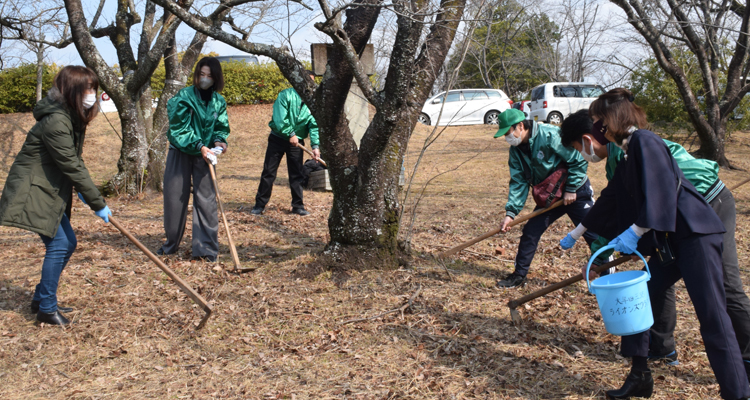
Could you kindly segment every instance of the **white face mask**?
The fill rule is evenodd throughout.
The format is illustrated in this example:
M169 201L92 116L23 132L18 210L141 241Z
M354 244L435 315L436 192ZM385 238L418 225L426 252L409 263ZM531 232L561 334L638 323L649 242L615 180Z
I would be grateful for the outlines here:
M514 132L509 132L505 135L505 139L508 144L515 147L521 144L522 140L520 137L516 137L513 133Z
M596 163L602 160L600 157L595 154L593 147L593 144L590 140L588 143L588 152L585 145L586 141L583 139L581 140L583 141L581 154L584 160L591 163Z
M88 94L84 96L83 101L83 107L86 109L90 109L96 102L97 98L96 94Z
M206 90L213 86L214 82L212 78L205 77L201 77L199 80L199 86L202 90Z

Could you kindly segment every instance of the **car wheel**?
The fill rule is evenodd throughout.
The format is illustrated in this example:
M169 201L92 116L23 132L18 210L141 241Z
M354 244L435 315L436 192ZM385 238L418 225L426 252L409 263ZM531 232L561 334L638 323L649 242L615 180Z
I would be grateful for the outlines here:
M551 112L548 116L547 122L554 125L561 125L563 121L563 118L561 114L557 112Z
M484 118L484 122L485 124L494 125L498 125L498 120L499 112L494 110L487 113Z
M426 125L430 125L430 120L429 116L424 113L420 113L419 117L418 118L418 122L423 124Z

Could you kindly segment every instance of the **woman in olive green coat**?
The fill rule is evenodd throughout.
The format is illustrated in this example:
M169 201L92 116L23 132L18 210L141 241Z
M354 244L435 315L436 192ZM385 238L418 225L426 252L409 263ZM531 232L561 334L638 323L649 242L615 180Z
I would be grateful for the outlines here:
M31 307L40 322L58 325L66 325L70 323L59 311L70 312L70 308L58 307L56 294L60 276L76 247L77 241L69 220L71 211L72 189L76 189L81 200L89 204L94 213L108 223L110 211L92 180L81 158L86 126L98 114L95 107L98 79L92 70L81 66L67 66L59 72L48 95L36 105L33 114L37 122L31 129L9 172L0 200L0 224L28 230L39 234L46 247L40 282L36 287Z

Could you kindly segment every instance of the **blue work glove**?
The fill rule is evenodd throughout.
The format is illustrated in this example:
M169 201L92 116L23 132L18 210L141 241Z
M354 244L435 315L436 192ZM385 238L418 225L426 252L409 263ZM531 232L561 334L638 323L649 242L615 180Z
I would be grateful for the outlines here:
M99 211L95 211L95 215L103 219L105 223L109 223L109 216L112 215L112 214L109 208L105 204L105 207Z
M80 192L77 192L77 195L80 200L85 204L87 204L87 203L84 198Z
M632 228L629 228L609 243L610 245L614 246L614 250L626 254L633 254L636 250L638 241L641 237L636 234Z
M562 249L567 250L571 248L575 245L576 241L571 235L569 232L564 239L560 240L560 245Z

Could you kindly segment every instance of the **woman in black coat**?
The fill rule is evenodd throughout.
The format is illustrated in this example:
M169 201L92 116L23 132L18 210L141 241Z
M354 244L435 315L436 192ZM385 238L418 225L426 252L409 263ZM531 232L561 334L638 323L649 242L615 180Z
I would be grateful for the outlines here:
M696 189L685 178L662 139L651 131L638 128L647 126L645 112L633 103L633 95L625 89L614 89L599 97L590 107L592 116L603 121L606 137L627 153L617 168L614 176L581 224L598 234L612 240L615 250L631 255L636 249L646 256L650 256L649 265L652 275L648 285L650 296L665 291L682 277L695 309L707 354L724 399L744 399L750 396L750 388L732 324L727 313L722 270L722 235L725 231L722 222ZM606 392L609 399L626 399L632 397L650 397L653 391L653 380L647 364L649 337L646 332L622 337L622 356L632 357L632 368L621 389Z

